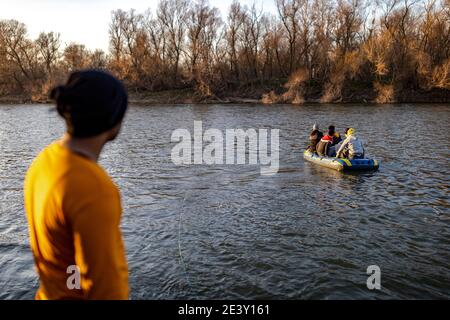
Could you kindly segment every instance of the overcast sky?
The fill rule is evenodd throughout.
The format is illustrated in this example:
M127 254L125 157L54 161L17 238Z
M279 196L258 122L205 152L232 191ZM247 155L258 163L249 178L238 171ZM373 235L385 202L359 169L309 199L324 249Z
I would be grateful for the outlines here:
M133 8L139 12L143 12L148 8L155 9L159 0L0 0L0 19L15 19L26 24L30 37L35 38L42 31L48 32L53 31L60 33L63 44L69 43L73 41L85 44L87 48L92 49L99 48L104 50L108 50L108 28L112 10L119 9L127 10ZM259 6L263 7L264 11L275 12L274 0L240 0L241 4L251 5L254 1ZM211 5L218 7L224 16L233 0L209 0Z

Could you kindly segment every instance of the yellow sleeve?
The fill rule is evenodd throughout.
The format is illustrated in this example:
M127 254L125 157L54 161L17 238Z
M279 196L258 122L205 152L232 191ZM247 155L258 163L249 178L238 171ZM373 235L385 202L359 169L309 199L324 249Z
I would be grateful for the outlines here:
M97 195L78 205L76 212L72 212L72 224L74 239L75 261L80 270L81 280L81 288L86 299L104 299L111 300L128 299L128 273L123 242L120 230L120 220L121 212L120 197L113 195L103 196Z

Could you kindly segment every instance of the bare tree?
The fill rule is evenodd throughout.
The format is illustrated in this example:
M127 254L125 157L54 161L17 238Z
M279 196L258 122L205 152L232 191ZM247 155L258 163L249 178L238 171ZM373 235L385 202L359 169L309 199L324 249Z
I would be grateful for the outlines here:
M257 8L254 3L251 8L246 10L243 21L242 38L242 45L246 63L247 67L249 71L248 78L255 79L259 79L259 52L262 33L262 24L261 20L262 16L262 11Z
M157 16L163 27L166 35L168 36L168 58L172 61L173 69L173 79L175 84L178 82L180 61L182 53L184 49L186 30L186 23L189 5L188 0L160 0L157 10Z
M289 51L288 56L289 66L288 70L290 74L295 70L295 62L297 58L297 41L299 34L299 23L298 16L301 6L301 2L304 0L277 0L276 3L279 17L284 27L287 34L287 38L289 45Z
M126 16L126 12L121 9L111 12L111 20L109 28L110 51L112 58L112 67L116 73L123 73L123 69L122 62L124 52L125 42L125 38L123 29L123 25L125 22Z
M231 5L229 11L227 19L227 26L226 37L228 45L230 69L232 75L234 75L234 80L238 80L240 76L240 72L238 62L238 50L239 35L241 32L243 23L245 18L245 14L243 9L239 2L235 0Z
M89 62L89 53L83 44L74 43L70 43L63 51L63 62L68 71L71 72L77 70L82 69L87 67Z
M97 69L107 69L108 65L108 57L104 51L99 49L97 49L90 53L89 56L88 61L89 67Z
M218 9L210 7L207 0L200 0L193 4L188 12L187 21L187 45L186 52L188 59L190 62L190 72L195 75L198 71L199 60L203 60L200 63L204 66L208 64L211 59L211 50L219 28L222 23Z
M50 75L53 71L53 67L57 64L60 54L59 50L61 45L60 40L60 34L52 32L46 33L42 32L35 41L37 49L45 65L47 71Z
M29 81L33 81L34 77L34 72L33 49L32 43L27 37L26 25L15 20L0 21L0 42L4 44L5 52L7 59L13 63L17 67L24 78ZM14 71L14 79L23 87L23 82L18 74Z

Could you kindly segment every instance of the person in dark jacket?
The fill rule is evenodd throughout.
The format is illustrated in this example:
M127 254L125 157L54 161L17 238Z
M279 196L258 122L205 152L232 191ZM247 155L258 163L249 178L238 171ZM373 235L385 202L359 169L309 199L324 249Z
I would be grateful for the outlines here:
M322 138L323 137L323 133L320 130L318 125L314 123L312 132L310 134L309 140L310 138L309 150L312 152L316 152L316 147L319 142Z
M341 138L339 133L335 131L335 127L334 125L330 125L328 129L328 135L332 137L332 145L335 145L342 141L342 138Z

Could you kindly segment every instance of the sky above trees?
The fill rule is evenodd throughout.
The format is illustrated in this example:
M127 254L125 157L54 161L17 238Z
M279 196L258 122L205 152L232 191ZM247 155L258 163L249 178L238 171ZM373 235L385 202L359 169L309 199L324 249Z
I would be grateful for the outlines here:
M71 42L83 43L91 50L99 48L107 52L109 44L108 30L111 19L111 11L118 9L122 9L126 11L132 8L139 12L142 12L149 8L155 10L159 1L155 0L40 0L20 0L6 1L0 2L0 19L14 19L26 24L30 38L36 38L42 31L46 32L55 31L60 33L62 42L68 44ZM240 0L241 4L251 6L254 2L265 11L276 13L275 0ZM233 0L209 0L211 6L217 7L224 16Z

